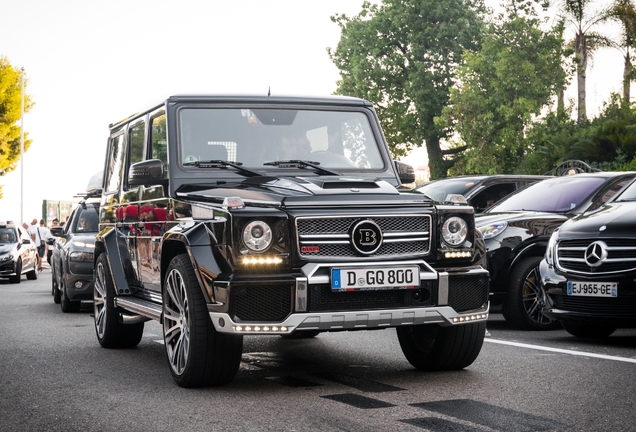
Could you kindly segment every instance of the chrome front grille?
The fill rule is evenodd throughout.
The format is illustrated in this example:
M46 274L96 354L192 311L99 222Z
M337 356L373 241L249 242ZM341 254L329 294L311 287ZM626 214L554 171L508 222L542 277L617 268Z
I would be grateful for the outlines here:
M382 231L383 239L382 246L375 252L368 256L386 258L421 257L430 253L431 245L431 215L401 215L387 216L353 215L346 216L297 217L296 222L299 255L303 258L315 260L348 257L352 258L361 257L351 244L350 231L353 225L363 220L370 220L377 224Z
M623 239L615 238L613 239L589 239L561 240L558 245L557 256L558 267L565 271L573 273L589 275L596 275L625 273L631 271L636 270L636 239ZM596 241L603 242L606 246L607 256L603 259L601 264L595 267L591 267L585 260L585 253L589 246Z

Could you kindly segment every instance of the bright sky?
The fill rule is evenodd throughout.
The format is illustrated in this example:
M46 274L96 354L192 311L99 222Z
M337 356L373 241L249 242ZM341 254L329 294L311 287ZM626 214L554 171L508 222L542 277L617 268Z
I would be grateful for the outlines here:
M84 190L91 176L102 169L109 125L172 94L185 93L266 93L271 86L272 94L328 95L335 91L339 73L327 55L327 47L335 48L340 38L339 27L329 17L339 12L352 16L359 12L363 0L133 0L114 0L98 2L82 0L0 0L2 19L0 53L16 68L24 67L28 82L27 91L37 104L24 118L24 127L33 143L23 160L24 219L42 218L42 200L71 200L75 194ZM594 69L588 73L589 107L595 107L608 98L610 91L619 91L623 62L618 51L597 54ZM0 201L0 220L20 221L21 173L20 168L0 179L5 196ZM415 166L426 165L426 152L418 151L405 160Z

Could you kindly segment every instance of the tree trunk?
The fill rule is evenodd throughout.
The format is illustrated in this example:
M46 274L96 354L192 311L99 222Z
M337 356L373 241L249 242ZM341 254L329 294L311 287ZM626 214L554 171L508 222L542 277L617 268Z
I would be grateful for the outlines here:
M447 176L446 167L440 146L440 141L439 137L429 137L425 139L428 156L428 160L430 176L430 180L445 178Z
M623 100L625 104L629 104L630 102L631 83L630 76L632 68L629 49L624 56L624 61L623 84Z
M577 120L579 123L587 118L586 111L586 80L587 58L587 54L586 37L580 31L576 36L575 54L578 60L577 71L578 106L577 115Z

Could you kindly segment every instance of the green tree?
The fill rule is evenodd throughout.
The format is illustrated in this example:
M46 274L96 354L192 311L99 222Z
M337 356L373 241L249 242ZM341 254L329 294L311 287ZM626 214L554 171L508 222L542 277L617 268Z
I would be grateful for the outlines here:
M483 37L481 51L465 53L463 65L459 67L457 74L458 83L451 91L450 103L444 110L438 121L441 126L454 129L461 137L456 146L466 145L469 149L457 156L458 160L452 174L485 173L491 174L516 172L520 162L528 152L527 132L536 117L542 113L565 85L566 74L561 66L563 59L563 25L559 24L545 32L539 26L541 20L532 2L512 1L506 2L506 14L501 14L488 25Z
M380 5L363 2L361 13L351 19L344 14L332 16L332 20L340 26L341 38L335 50L328 49L330 58L339 69L341 76L336 93L360 97L370 100L376 108L393 155L400 156L425 143L428 154L431 178L443 178L453 162L444 156L457 150L442 150L439 142L450 132L435 124L434 119L448 102L450 88L454 82L454 72L461 59L463 49L477 49L484 9L483 0L386 0Z
M573 28L574 34L574 39L569 43L574 49L577 67L576 69L578 98L577 107L577 120L580 122L587 118L586 109L586 73L588 65L588 60L598 48L612 46L612 40L608 37L593 30L599 25L605 22L611 18L611 8L606 8L599 10L592 10L592 5L595 0L564 0L563 7L563 12L567 27Z
M616 0L610 9L610 13L613 19L621 23L621 33L619 42L615 43L615 47L620 51L623 56L624 61L623 82L623 102L630 104L631 82L636 79L636 75L631 60L631 52L636 43L636 9L632 0Z
M9 172L15 169L20 156L20 125L17 123L21 116L21 75L22 71L12 66L4 55L0 60L0 176L4 176ZM32 104L30 97L25 93L25 113L31 108ZM31 141L27 139L25 133L24 150L29 148ZM0 184L0 198L2 198L2 187Z

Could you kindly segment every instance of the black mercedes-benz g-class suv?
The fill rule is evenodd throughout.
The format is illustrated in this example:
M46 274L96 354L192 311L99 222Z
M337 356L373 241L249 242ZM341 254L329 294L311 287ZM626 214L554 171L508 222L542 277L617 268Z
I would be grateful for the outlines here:
M100 210L100 231L95 244L94 320L99 344L108 348L136 346L141 340L144 321L151 319L161 322L168 361L175 381L184 388L230 383L240 367L243 335L279 335L287 337L313 337L319 332L395 328L407 361L420 370L451 370L469 366L481 351L488 314L488 273L485 269L483 240L475 229L473 207L450 203L435 207L427 197L400 185L414 180L412 170L392 160L371 103L349 97L174 96L155 106L110 126Z

